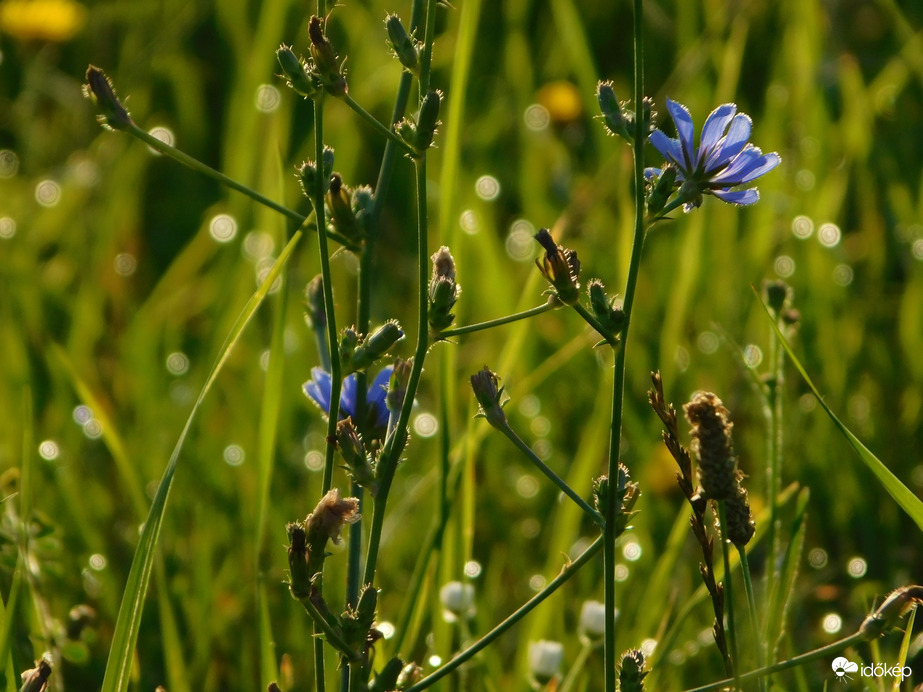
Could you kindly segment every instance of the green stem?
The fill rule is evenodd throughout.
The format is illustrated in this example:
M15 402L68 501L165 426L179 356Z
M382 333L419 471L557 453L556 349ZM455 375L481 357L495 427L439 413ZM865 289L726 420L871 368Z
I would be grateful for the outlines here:
M614 351L614 374L608 467L608 477L613 480L618 478L628 332L630 327L632 307L639 273L645 233L644 162L643 99L644 95L643 72L643 33L642 0L633 0L634 73L635 127L634 140L635 226L623 307L625 322L622 332L622 347ZM610 482L606 513L606 527L604 535L604 585L606 616L604 654L605 692L615 692L617 685L617 660L615 618L616 519L618 510L617 483Z
M812 661L825 658L840 652L849 647L866 641L867 637L864 633L858 632L850 636L817 649L778 663L740 675L736 679L730 678L692 689L685 692L710 692L732 686L738 682L742 683L799 666Z
M440 339L443 339L484 330L532 317L557 308L562 305L554 296L543 304L523 311L518 313L475 324L443 330L436 336Z
M535 453L508 425L498 428L528 459L566 495L578 505L600 528L605 528L605 519L594 509L559 476L538 457Z
M153 149L187 167L249 197L255 201L271 209L296 222L299 226L310 227L309 223L313 212L307 217L268 198L244 184L205 164L182 151L158 139L132 122L126 131ZM351 242L336 232L327 231L328 237L343 245L350 246Z
M435 30L436 0L426 0L425 29L423 51L421 56L420 83L420 96L421 100L428 92L430 88L431 67Z
M604 329L598 319L588 311L578 302L572 306L577 313L604 338L606 342L615 347L618 343L615 337Z
M732 593L732 576L730 565L729 547L730 543L727 537L726 510L726 501L720 499L717 503L720 531L720 538L724 570L724 603L727 622L726 629L730 643L731 650L732 670L735 680L737 679L737 668L739 660L739 651L737 643L736 629L734 615L734 603Z
M368 112L347 93L342 98L345 103L367 123L391 142L400 148L407 154L412 156L416 156L416 152L412 149L392 130L387 127Z
M763 667L765 661L760 644L760 638L757 617L756 603L749 564L745 546L736 546L738 551L744 582L748 605L750 623L754 639L758 668ZM766 692L766 682L764 678L760 678L759 683L760 692Z
M413 403L422 373L423 365L429 344L427 315L428 309L427 289L429 265L427 227L426 178L426 157L415 160L417 205L418 265L418 326L417 342L406 393L398 422L393 431L389 431L378 465L379 485L376 493L365 568L364 583L371 583L374 578L387 498L398 462L407 440L407 430Z
M551 595L596 555L603 546L603 537L599 536L575 561L569 563L562 569L560 574L543 589L486 634L443 666L422 680L408 688L405 692L418 692L429 687L475 656L479 652L487 647L526 616L530 612Z

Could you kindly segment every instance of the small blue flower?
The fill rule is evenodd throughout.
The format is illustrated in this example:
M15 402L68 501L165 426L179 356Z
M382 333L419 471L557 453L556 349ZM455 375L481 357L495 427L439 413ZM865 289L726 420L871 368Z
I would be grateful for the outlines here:
M369 385L366 401L368 426L376 433L383 433L388 423L389 413L385 400L389 381L393 366L384 367ZM331 391L331 374L319 367L314 367L311 372L313 377L303 387L305 393L321 410L325 414L329 411ZM356 375L352 374L344 379L340 398L339 419L351 417L356 421L356 406L357 400Z
M738 190L732 189L751 182L775 168L781 160L777 153L762 154L761 150L748 142L752 125L750 117L743 113L738 114L736 104L730 103L718 107L708 117L702 129L698 149L694 145L694 125L688 109L683 105L668 99L667 108L676 126L678 136L674 140L655 128L649 138L651 144L671 163L677 167L677 183L681 183L678 197L687 212L701 204L703 193L711 194L726 202L741 205L750 205L759 200L759 191L755 188ZM661 175L661 169L649 168L644 173L650 180Z

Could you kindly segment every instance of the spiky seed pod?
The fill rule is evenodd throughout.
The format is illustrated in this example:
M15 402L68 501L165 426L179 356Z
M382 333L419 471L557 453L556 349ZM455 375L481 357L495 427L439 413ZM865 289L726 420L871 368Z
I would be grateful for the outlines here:
M692 449L699 459L698 473L704 496L709 499L722 500L731 498L735 495L738 483L737 461L733 451L732 434L733 424L730 420L728 411L716 395L709 392L697 392L689 403L684 405L685 416L692 427Z

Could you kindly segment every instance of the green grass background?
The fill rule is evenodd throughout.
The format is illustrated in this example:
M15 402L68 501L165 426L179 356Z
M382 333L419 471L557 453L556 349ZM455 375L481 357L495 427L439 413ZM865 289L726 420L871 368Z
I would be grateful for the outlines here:
M258 266L245 238L271 240L275 257L294 230L288 221L117 134L101 131L79 89L88 62L106 69L141 127L169 126L180 148L295 209L309 211L291 171L313 151L311 109L277 79L274 50L282 41L306 52L308 7L299 2L88 2L84 29L64 44L0 35L0 148L16 153L18 170L0 181L0 217L15 221L15 234L0 239L0 466L4 487L0 592L8 601L22 513L31 519L30 559L5 682L48 649L60 653L51 689L98 689L141 522L191 407L229 330L257 284ZM692 2L645 2L647 90L664 114L666 96L688 105L698 125L715 105L732 100L754 118L753 142L784 160L760 185L762 202L742 211L709 199L701 209L655 228L648 237L630 337L623 454L643 492L631 537L642 549L620 586L619 649L663 638L699 585L695 545L682 532L682 504L645 395L650 369L662 369L668 398L679 406L696 388L716 391L733 413L737 445L755 511L765 509L766 434L761 399L735 345L768 348L769 326L749 287L776 276L777 257L788 256L801 327L794 347L831 406L914 493L923 489L923 179L923 6L911 1ZM535 265L507 255L505 241L518 220L547 227L582 258L584 280L598 275L614 293L625 283L632 224L630 151L595 120L595 81L610 78L623 99L632 92L629 3L462 0L439 14L433 84L447 92L442 127L430 159L430 246L451 245L463 290L457 324L482 322L544 301ZM304 460L323 445L323 422L300 391L318 357L299 302L304 284L319 271L314 235L307 235L286 267L285 300L274 293L249 326L215 384L180 455L137 649L134 689L226 690L263 689L280 663L292 689L311 689L310 623L284 586L286 522L304 517L319 499L321 478ZM508 444L476 421L466 377L487 363L504 378L514 428L549 450L548 462L584 495L605 467L610 367L575 313L560 311L432 349L417 410L437 414L440 396L449 396L452 416L442 423L463 474L444 553L421 595L404 592L433 508L439 439L414 434L392 496L379 570L380 618L394 623L414 597L428 606L400 652L420 662L453 646L433 591L475 559L478 613L465 638L482 634L534 593L535 577L552 579L579 537L594 532ZM781 652L793 655L837 638L820 627L824 615L838 613L851 633L878 595L921 578L919 531L876 483L791 369L785 385L785 483L810 488L804 548ZM579 648L576 623L584 599L602 600L600 559L442 689L524 689L528 641L558 638L573 661ZM385 44L384 12L410 13L406 5L355 1L332 11L328 32L347 64L351 95L381 120L387 121L401 68ZM385 210L378 249L373 322L397 317L409 333L400 355L410 355L415 327L412 165L402 160ZM721 678L720 660L708 638L711 605L702 600L677 626L671 651L658 650L655 690L681 689ZM347 184L374 184L384 143L343 105L328 98L325 139ZM534 132L523 117L531 104L561 105L547 85L570 85L580 110ZM355 320L354 265L342 251L333 260L340 325ZM777 679L780 689L815 690L832 681L827 661ZM284 330L282 384L268 385L264 363L278 318ZM272 455L259 454L267 388L279 410ZM237 219L237 237L225 245L211 239L208 223L221 212ZM269 114L254 108L255 91L265 82L281 89L281 104ZM72 416L82 403L102 422L102 437L92 440ZM870 661L897 659L898 636L856 654ZM335 603L346 554L337 551L324 584ZM478 198L474 184L481 175L494 175L502 189L494 202ZM68 612L81 603L96 609L88 626L68 632ZM61 185L55 206L39 205L35 189L45 179ZM579 684L598 690L602 658L592 655ZM273 461L265 526L260 526L261 479ZM833 248L817 241L823 224L836 224L843 237ZM187 354L189 371L173 376L165 364L174 351ZM763 544L750 556L759 584L766 568ZM807 240L792 233L797 216L815 225ZM138 263L129 277L115 271L122 252ZM247 455L238 467L223 460L232 443ZM862 578L851 577L847 565L858 556L868 563ZM46 439L60 450L52 461L37 454ZM795 513L793 500L782 514L786 538ZM907 660L923 672L916 639ZM438 387L442 367L450 368L451 389Z

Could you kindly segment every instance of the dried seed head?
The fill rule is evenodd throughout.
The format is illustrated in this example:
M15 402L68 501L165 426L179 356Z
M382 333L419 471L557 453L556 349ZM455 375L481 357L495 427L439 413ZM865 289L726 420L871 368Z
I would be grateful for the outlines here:
M708 392L697 392L689 403L684 406L685 415L691 426L692 449L699 459L698 476L707 499L722 500L734 497L738 484L737 460L734 454L731 434L733 425L729 418L729 412L715 394Z
M339 543L341 530L344 525L354 523L360 519L359 511L359 500L353 497L342 498L338 489L334 488L328 491L315 508L313 512L305 519L304 526L307 536L307 543L311 551L322 550L328 539L335 543Z
M737 490L733 496L726 501L727 536L734 545L741 548L747 544L755 533L755 526L749 504L747 490L738 484Z

